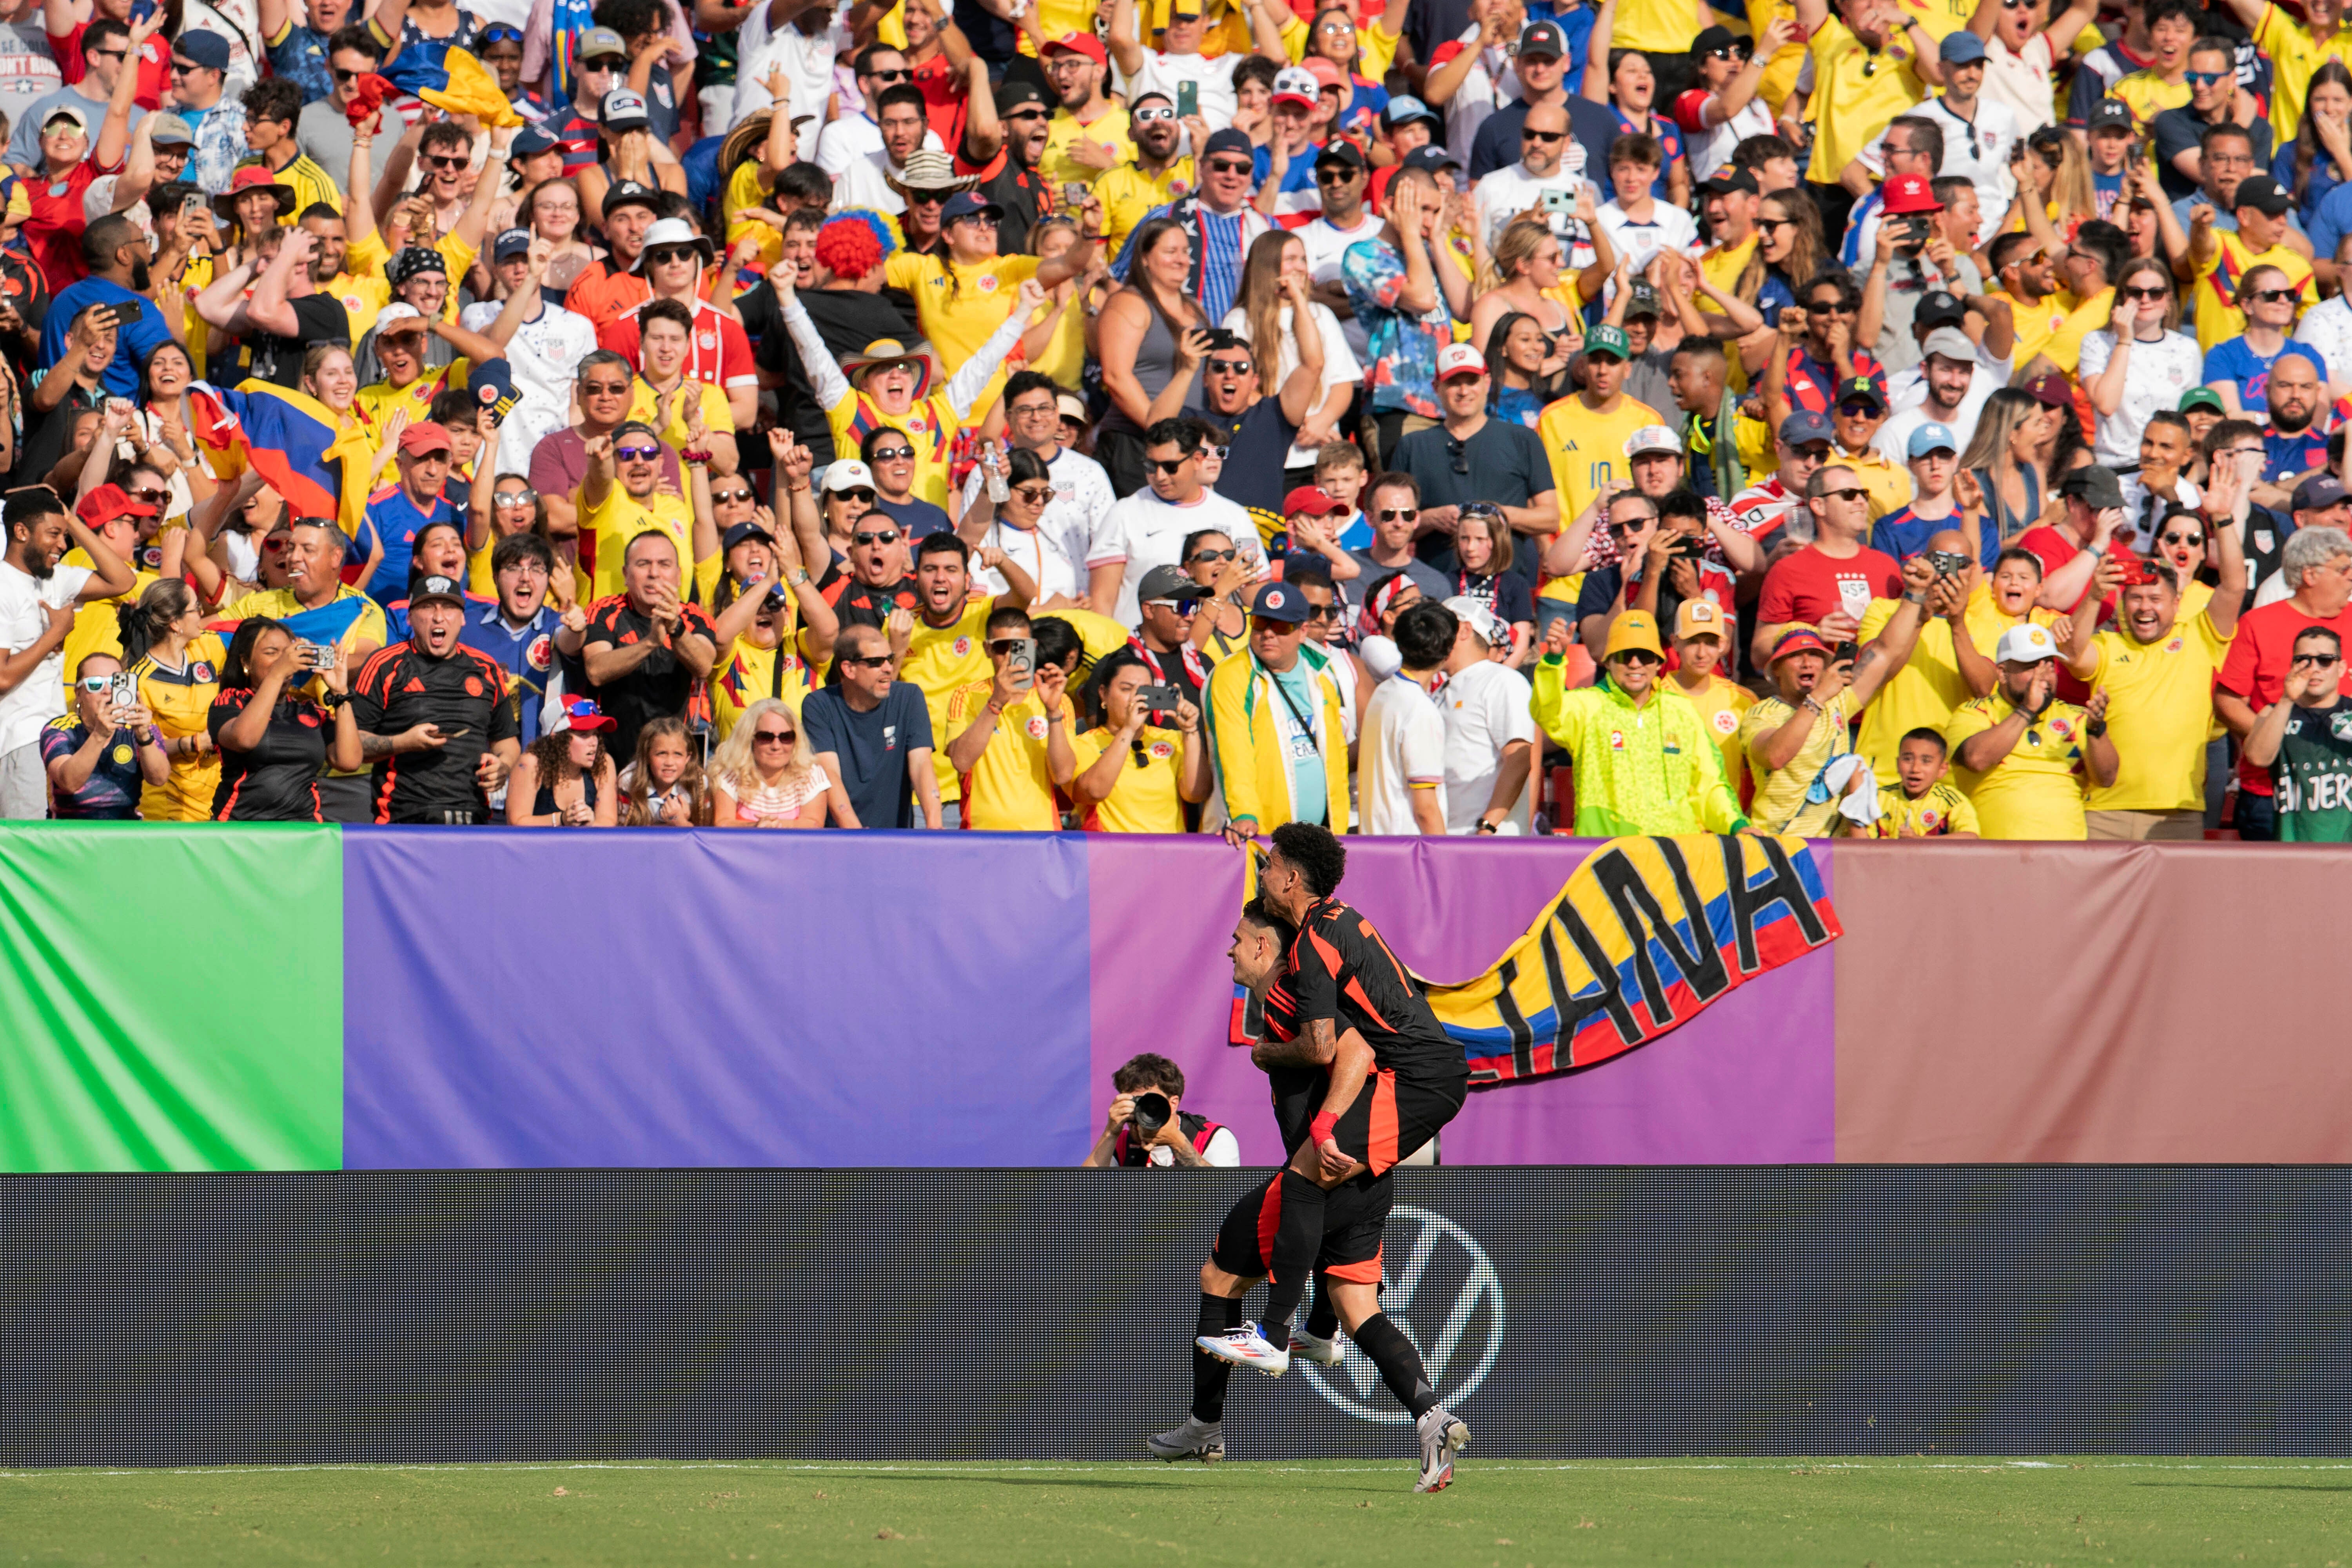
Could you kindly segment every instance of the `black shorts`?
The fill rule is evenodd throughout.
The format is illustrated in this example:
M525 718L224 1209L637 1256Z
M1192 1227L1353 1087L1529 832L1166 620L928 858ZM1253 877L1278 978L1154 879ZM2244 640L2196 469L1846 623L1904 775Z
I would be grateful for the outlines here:
M1386 1174L1359 1178L1329 1192L1323 1241L1315 1267L1336 1279L1377 1285L1381 1279L1381 1241L1392 1202L1393 1179ZM1221 1226L1210 1258L1220 1268L1245 1280L1270 1274L1270 1257L1280 1217L1282 1172L1276 1173L1235 1205Z
M1375 1175L1382 1174L1428 1143L1460 1110L1468 1092L1466 1069L1459 1082L1433 1082L1419 1079L1402 1079L1391 1069L1376 1068L1366 1079L1358 1096L1339 1117L1332 1133L1341 1151L1365 1163Z

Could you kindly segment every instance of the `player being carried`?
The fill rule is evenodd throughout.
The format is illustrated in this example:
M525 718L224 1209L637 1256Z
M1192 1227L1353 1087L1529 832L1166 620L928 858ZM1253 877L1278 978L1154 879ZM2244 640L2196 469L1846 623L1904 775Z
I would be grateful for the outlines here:
M1470 1431L1438 1402L1420 1356L1406 1335L1378 1309L1379 1247L1392 1200L1392 1167L1427 1143L1459 1110L1467 1093L1467 1062L1436 1021L1422 991L1362 915L1332 897L1345 872L1345 848L1322 826L1292 822L1276 829L1254 901L1236 928L1233 951L1235 981L1263 994L1266 1030L1252 1058L1269 1072L1290 1163L1234 1207L1202 1271L1193 1414L1181 1427L1150 1440L1160 1458L1223 1458L1223 1366L1248 1365L1275 1377L1286 1372L1295 1341L1289 1326L1311 1274L1320 1268L1341 1322L1414 1419L1422 1462L1416 1491L1444 1489ZM1240 1300L1261 1274L1272 1277L1265 1311L1257 1324L1239 1321Z

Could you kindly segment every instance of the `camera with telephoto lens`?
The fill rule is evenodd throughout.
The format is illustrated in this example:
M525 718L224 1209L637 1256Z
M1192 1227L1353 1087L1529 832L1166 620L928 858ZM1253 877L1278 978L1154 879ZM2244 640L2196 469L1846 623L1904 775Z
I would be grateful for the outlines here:
M1136 1097L1129 1119L1139 1139L1147 1142L1157 1134L1173 1115L1172 1106L1167 1097L1156 1091L1148 1091Z

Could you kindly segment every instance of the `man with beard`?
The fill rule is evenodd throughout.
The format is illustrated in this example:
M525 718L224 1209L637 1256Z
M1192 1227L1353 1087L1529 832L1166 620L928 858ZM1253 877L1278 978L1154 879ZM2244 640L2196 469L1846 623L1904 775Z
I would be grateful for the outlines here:
M1010 257L1028 250L1029 231L1042 216L1057 209L1058 204L1038 167L1048 141L1047 108L1044 93L1031 82L1013 78L997 86L994 94L995 111L1003 129L1003 142L992 158L977 158L970 132L958 158L959 171L979 176L974 191L982 201L999 209L996 254Z
M2328 437L2319 420L2323 393L2317 372L2306 357L2284 353L2273 367L2265 387L2265 399L2270 417L2263 432L2265 452L2263 480L2283 491L2290 491L2305 474L2326 470ZM2257 492L2256 500L2269 500Z
M1206 366L1198 382L1203 405L1182 412L1210 429L1228 452L1214 486L1216 492L1254 511L1279 517L1286 489L1284 480L1285 463L1299 427L1323 394L1318 333L1301 340L1317 363L1297 364L1274 399L1263 396L1249 343L1223 327L1186 334L1177 350L1177 366L1169 385L1180 389L1189 381L1193 365Z
M1045 152L1040 161L1042 175L1057 193L1066 184L1092 184L1099 175L1133 155L1131 108L1104 93L1108 55L1104 44L1090 33L1072 33L1045 42L1038 52L1060 104L1049 120Z
M991 679L986 631L990 616L1000 608L1025 611L1035 596L1035 586L1019 565L994 548L975 551L951 532L926 535L917 545L914 581L916 605L912 627L899 661L898 679L921 690L935 734L945 734L949 699L961 689ZM961 826L961 779L941 747L933 757L945 826ZM972 596L971 563L975 556L983 569L1000 574L1009 587L997 597ZM853 563L864 547L853 547ZM877 522L887 514L869 513Z
M929 132L923 95L909 80L909 67L902 52L889 45L877 43L857 55L856 79L866 109L862 113L847 110L824 127L815 143L814 161L832 178L840 208L867 206L895 215L903 212L903 203L886 182L886 175L902 171L907 158L928 142Z
M410 639L381 649L362 666L352 685L351 701L365 759L372 764L375 822L475 825L489 820L487 795L499 787L520 749L517 705L501 665L460 641L467 615L462 584L449 576L431 575L418 581L410 598Z
M1178 156L1181 131L1171 101L1163 94L1150 91L1138 97L1129 110L1128 127L1132 139L1133 158L1093 177L1092 192L1104 212L1104 244L1107 253L1117 255L1129 235L1150 213L1175 200L1177 184L1192 181L1192 159Z
M75 624L78 605L127 595L135 582L134 569L44 486L10 493L0 513L6 533L5 554L0 554L0 819L40 819L47 815L48 796L39 740L43 728L65 712L63 647ZM85 551L92 566L59 566L68 547Z
M93 304L110 308L119 331L119 351L101 374L102 384L112 395L134 399L141 395L139 365L171 336L152 300L148 239L131 217L116 213L90 223L82 237L82 256L89 275L58 292L50 301L43 329L40 364L53 367L63 354L74 319Z

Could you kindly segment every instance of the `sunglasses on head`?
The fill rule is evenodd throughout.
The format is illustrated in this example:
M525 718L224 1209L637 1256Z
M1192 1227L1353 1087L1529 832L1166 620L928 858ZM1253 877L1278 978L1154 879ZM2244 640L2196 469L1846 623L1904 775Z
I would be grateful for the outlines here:
M1171 477L1198 454L1189 454L1177 459L1146 459L1147 465L1162 476Z
M915 448L909 445L898 447L876 448L872 455L874 460L883 461L910 460L916 457Z
M852 536L853 543L856 545L891 544L897 542L898 535L896 530L861 531L854 532ZM870 500L874 492L865 491L865 496ZM859 492L840 492L853 494Z
M624 461L654 461L661 455L660 446L627 446L615 447L615 457Z

